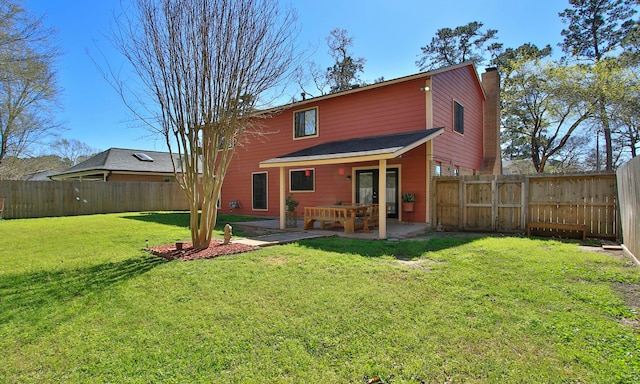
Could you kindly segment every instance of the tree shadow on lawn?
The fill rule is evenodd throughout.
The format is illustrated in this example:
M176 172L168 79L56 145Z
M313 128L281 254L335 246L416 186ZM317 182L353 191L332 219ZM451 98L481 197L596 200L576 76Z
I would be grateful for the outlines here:
M190 212L144 212L134 215L123 216L124 218L153 223L176 226L189 229L190 225ZM261 218L251 217L251 216L227 214L218 214L215 229L216 230L222 231L225 224L238 222L263 220Z
M123 218L158 224L169 225L177 226L183 228L189 228L190 224L190 212L142 212L135 215L131 215L123 216Z
M440 238L436 237L423 241L400 241L368 240L341 238L336 237L304 240L298 242L301 246L329 252L356 254L366 257L376 258L377 257L390 256L400 260L411 260L420 258L427 252L433 252L456 247L473 242L482 238L478 236L469 236L467 237L448 237Z
M90 298L113 285L138 277L148 272L166 261L154 256L143 256L116 262L97 265L85 268L49 271L9 275L0 277L0 324L14 323L18 332L14 337L23 335L38 336L58 326L81 312L86 303L90 303ZM88 300L79 306L71 305L77 299Z

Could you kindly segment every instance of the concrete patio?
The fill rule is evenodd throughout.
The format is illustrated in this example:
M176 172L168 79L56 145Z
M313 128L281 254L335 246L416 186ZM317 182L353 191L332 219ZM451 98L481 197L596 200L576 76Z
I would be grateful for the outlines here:
M281 244L307 239L326 237L339 237L361 239L378 240L378 230L374 229L366 232L361 230L357 230L353 233L345 234L343 228L339 227L320 229L303 230L303 221L299 218L296 228L288 228L284 230L279 229L279 219L271 219L246 222L231 223L232 226L240 228L245 237L234 237L233 241L245 244L260 246L265 246ZM430 226L425 223L410 223L400 222L394 219L387 219L387 241L397 240L418 235L424 233Z

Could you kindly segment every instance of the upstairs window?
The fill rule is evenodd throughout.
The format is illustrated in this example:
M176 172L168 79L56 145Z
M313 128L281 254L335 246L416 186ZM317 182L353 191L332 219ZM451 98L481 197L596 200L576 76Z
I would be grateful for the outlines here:
M294 137L299 138L316 136L318 135L317 112L317 108L299 111L294 112Z
M460 134L464 134L464 107L459 103L455 101L454 102L454 131L460 133Z
M220 137L219 140L218 146L218 150L223 150L225 145L226 138L224 137ZM233 140L231 140L227 146L230 150L233 146Z

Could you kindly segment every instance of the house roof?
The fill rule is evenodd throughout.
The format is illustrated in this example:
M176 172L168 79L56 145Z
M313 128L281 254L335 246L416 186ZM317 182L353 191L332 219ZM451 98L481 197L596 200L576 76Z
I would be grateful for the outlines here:
M57 174L60 171L48 170L42 170L40 171L39 171L24 175L21 179L21 180L32 181L51 181L50 176Z
M445 128L433 128L424 130L358 138L323 143L284 155L260 162L260 168L279 167L303 165L335 164L388 159L395 158L441 134Z
M129 149L110 148L80 163L52 176L55 179L62 179L77 176L84 176L94 174L104 174L109 172L136 173L173 174L173 167L169 153L163 152ZM145 154L149 157L147 158L137 154ZM179 158L178 154L173 154L175 159Z
M258 115L268 113L281 111L285 109L297 107L327 99L334 98L365 91L390 85L423 78L429 78L438 74L465 67L470 67L475 75L475 79L484 97L484 88L482 87L482 83L475 66L472 61L466 61L462 63L444 67L433 70L379 82L368 85L355 87L351 89L310 98L292 103L263 110L257 112Z

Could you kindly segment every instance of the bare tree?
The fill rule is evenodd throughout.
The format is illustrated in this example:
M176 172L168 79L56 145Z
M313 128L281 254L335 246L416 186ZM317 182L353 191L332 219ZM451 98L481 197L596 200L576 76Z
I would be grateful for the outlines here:
M52 154L56 155L63 161L66 166L71 167L85 160L100 151L76 139L65 139L61 138L51 143Z
M54 121L52 112L57 106L57 97L59 93L54 67L55 61L61 53L52 40L55 36L54 31L44 27L42 19L32 17L21 7L20 3L7 0L0 0L0 164L9 156L17 157L32 152L34 145L42 143L61 126Z
M164 136L170 152L178 154L179 163L173 163L176 176L190 203L190 226L194 248L208 248L217 218L216 203L234 151L247 134L260 131L259 116L253 113L266 92L280 85L289 72L294 58L294 39L296 35L296 17L292 10L281 10L276 0L133 0L133 9L118 21L119 30L114 40L118 48L130 63L147 91L146 110L133 103L146 97L138 93L130 98L123 79L117 83L121 95L136 114ZM197 215L201 203L201 216Z
M306 63L306 67L301 66L296 68L293 76L295 81L300 88L302 99L304 99L308 96L312 96L317 93L321 95L326 94L326 89L329 85L329 81L326 75L326 71L318 64L313 61ZM295 101L297 97L293 96L291 100Z
M49 171L61 171L69 167L60 157L53 155L45 155L43 156L26 156L22 157L8 156L4 161L3 165L0 169L0 180L30 180L40 175Z
M333 28L326 39L329 56L333 59L334 63L330 66L325 68L313 61L306 63L305 67L301 67L297 68L294 77L296 82L302 91L301 95L303 99L307 96L312 96L316 93L323 95L330 93L334 93L350 89L356 86L362 86L367 84L359 77L359 73L363 73L366 59L362 57L354 58L349 50L353 45L353 38L348 35L348 30L339 28ZM383 80L377 79L376 82Z
M347 29L335 28L330 32L330 36L326 39L329 49L329 53L335 61L334 65L327 68L326 76L330 86L330 92L333 93L350 89L354 86L361 85L362 81L358 78L358 73L364 72L364 64L366 60L360 57L354 59L349 51L349 47L353 46L353 38L349 36Z

